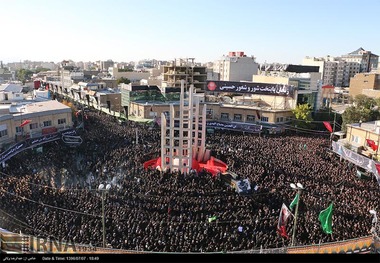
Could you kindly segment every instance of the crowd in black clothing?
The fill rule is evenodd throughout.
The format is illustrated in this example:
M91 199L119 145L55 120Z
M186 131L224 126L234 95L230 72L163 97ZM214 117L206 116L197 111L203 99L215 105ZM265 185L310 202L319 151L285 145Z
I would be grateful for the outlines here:
M375 179L364 180L357 177L355 167L340 159L329 150L329 138L297 134L274 136L260 136L227 131L219 131L207 136L207 148L211 150L213 156L226 162L231 170L244 178L248 178L255 189L249 196L240 196L218 176L214 177L205 171L190 174L166 173L143 169L143 162L160 154L160 130L147 125L128 121L122 126L110 115L88 112L84 131L80 130L83 142L79 147L70 147L59 141L43 145L43 154L28 149L9 160L0 177L0 227L13 231L37 236L57 238L97 246L102 246L102 211L101 194L97 189L100 183L110 183L112 187L105 199L106 246L119 249L174 252L190 252L233 251L266 248L277 248L290 245L290 239L282 239L276 231L280 208L283 203L288 206L297 193L289 187L289 183L301 183L306 189L301 193L297 222L296 245L305 245L344 240L370 235L371 221L370 209L380 211L380 191ZM318 217L319 212L328 207L333 201L333 234L325 234L322 230ZM287 230L290 237L293 220L289 220ZM207 219L214 216L218 219L211 222ZM136 144L136 129L138 139Z

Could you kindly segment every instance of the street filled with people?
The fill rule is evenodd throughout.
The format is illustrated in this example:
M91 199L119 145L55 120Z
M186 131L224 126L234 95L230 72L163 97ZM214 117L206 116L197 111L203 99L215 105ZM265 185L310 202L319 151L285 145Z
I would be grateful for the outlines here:
M358 178L355 167L332 152L328 135L305 134L290 132L278 135L251 134L225 130L218 130L206 136L206 144L213 156L227 163L229 170L250 181L253 191L248 195L240 195L218 175L214 176L206 171L183 174L176 172L163 172L153 169L144 170L143 162L160 155L160 130L149 124L128 121L119 124L114 116L94 111L87 111L84 128L78 130L84 142L73 148L60 141L44 144L41 151L30 149L18 154L7 161L0 174L0 227L18 233L63 240L99 247L103 246L102 207L102 197L104 201L105 240L107 248L164 252L219 252L277 248L290 246L292 237L293 217L288 220L287 229L288 238L280 236L276 230L282 204L289 206L297 192L290 187L290 183L301 183L304 187L299 198L299 206L295 239L294 244L299 246L346 240L370 235L372 215L368 211L372 209L380 212L380 190L374 175L364 178ZM332 234L323 233L318 214L328 207L333 202ZM98 190L99 184L112 185L108 191Z

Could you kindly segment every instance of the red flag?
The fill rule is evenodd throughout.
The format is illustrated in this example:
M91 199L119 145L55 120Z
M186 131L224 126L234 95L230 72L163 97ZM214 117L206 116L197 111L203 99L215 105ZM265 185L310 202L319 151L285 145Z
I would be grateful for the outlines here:
M369 139L366 139L368 145L375 151L378 149L378 145L376 145L376 144L373 140Z
M32 121L30 120L25 120L21 123L20 127L22 127L30 123Z
M325 121L322 123L325 125L326 129L330 131L332 134L333 130L329 122Z
M380 163L375 163L376 168L379 175L380 175Z
M291 213L285 204L283 204L280 213L277 227L277 231L282 237L289 238L289 237L286 232L286 225L288 217L292 214Z

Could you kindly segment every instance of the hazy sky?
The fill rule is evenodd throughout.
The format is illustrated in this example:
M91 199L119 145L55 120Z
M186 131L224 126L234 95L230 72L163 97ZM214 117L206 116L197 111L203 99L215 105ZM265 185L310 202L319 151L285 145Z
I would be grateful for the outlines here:
M197 62L214 61L231 51L244 51L248 56L253 55L257 58L257 62L274 62L300 64L305 56L337 56L348 53L361 47L380 56L380 0L187 0L0 0L0 17L1 21L0 40L0 59L6 63L25 60L58 62L68 58L77 61L91 61L111 59L116 62L146 59L172 60L176 58L194 57Z

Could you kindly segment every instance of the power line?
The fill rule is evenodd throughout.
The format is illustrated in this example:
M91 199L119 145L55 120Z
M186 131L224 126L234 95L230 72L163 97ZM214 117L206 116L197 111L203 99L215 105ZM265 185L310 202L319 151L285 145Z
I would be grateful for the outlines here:
M12 216L6 212L4 210L0 209L0 212L3 213L9 217L10 217L15 220L21 223L22 224L26 225L22 227L29 227L30 229L30 226L26 223ZM13 222L11 222L17 225L19 225ZM21 226L20 224L19 226Z
M98 215L90 214L78 211L62 208L54 206L47 204L41 203L43 202L38 202L34 200L21 196L14 194L2 189L0 189L0 191L1 191L10 195L14 196L23 200L26 200L37 204L43 206L49 207L55 209L61 210L67 212L75 213L84 215L89 216L98 217L102 217Z

